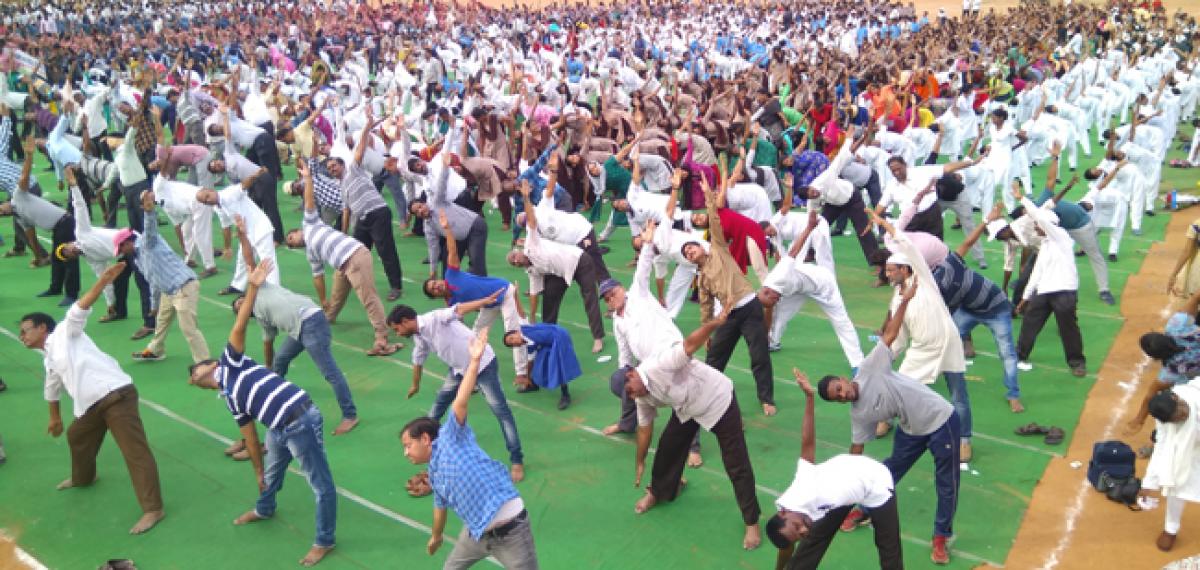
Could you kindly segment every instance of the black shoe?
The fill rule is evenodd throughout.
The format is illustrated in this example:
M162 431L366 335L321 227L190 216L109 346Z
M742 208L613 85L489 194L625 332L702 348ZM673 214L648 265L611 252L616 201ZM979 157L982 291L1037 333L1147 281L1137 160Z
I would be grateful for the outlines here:
M1147 210L1146 212L1145 210L1145 215L1148 216L1152 217L1156 216L1156 213L1152 210Z
M1106 290L1099 293L1099 298L1105 303L1109 305L1114 305L1116 301L1111 292Z
M565 410L570 406L571 402L571 397L565 394L561 396L561 397L557 405L558 410Z
M601 255L609 254L610 250L611 249L605 246L598 246L598 248L597 248Z
M519 387L516 390L517 393L526 393L539 391L540 387L535 384L531 382L528 385Z
M6 391L7 387L7 386L1 378L0 380L0 392Z
M60 295L62 291L58 292L54 292L47 290L36 295L37 298L44 298L56 296Z
M1109 254L1108 257L1108 261L1110 262L1114 262L1114 263L1118 261L1118 258L1116 254Z
M65 296L58 305L60 307L69 307L76 303L77 299L74 297L69 296Z
M1085 251L1081 250L1075 252L1075 256L1078 257L1083 257L1087 255Z
M231 286L221 289L218 293L219 296L236 295L241 295L242 291L235 288Z

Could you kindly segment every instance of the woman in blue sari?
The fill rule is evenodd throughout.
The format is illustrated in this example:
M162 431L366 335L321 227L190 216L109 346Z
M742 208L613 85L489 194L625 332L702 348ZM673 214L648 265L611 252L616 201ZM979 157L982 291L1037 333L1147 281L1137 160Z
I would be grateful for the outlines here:
M564 410L572 403L567 384L582 375L579 362L575 354L572 340L568 332L561 326L543 323L522 325L519 330L508 331L504 337L504 345L511 347L525 346L530 356L528 377L532 379L532 383L517 389L521 393L538 390L542 388L550 389L559 388L562 394L557 409Z

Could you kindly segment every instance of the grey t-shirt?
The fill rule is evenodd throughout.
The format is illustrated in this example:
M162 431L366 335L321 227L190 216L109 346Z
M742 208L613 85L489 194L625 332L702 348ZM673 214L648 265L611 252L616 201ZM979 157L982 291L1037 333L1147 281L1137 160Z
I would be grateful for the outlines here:
M321 310L310 298L298 294L278 285L264 283L258 290L253 310L253 314L263 329L263 340L273 340L280 330L289 337L298 341L301 335L304 320Z
M893 354L885 344L879 343L861 363L854 381L858 387L858 399L851 404L852 440L853 444L865 444L875 438L875 428L878 422L898 417L900 429L913 436L923 436L934 432L944 424L954 410L950 402L920 382L892 370Z
M23 227L28 228L35 228L48 231L53 229L59 220L66 214L65 210L42 198L25 191L18 190L12 194L11 202L14 212Z

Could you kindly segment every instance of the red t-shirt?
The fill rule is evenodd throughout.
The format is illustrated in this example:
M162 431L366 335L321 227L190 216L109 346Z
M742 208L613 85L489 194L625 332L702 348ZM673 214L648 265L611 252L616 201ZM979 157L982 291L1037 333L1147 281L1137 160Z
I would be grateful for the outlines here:
M750 262L747 245L747 238L753 239L765 256L767 249L766 235L762 228L754 221L728 208L719 208L717 212L728 246L731 255L741 270L745 275Z

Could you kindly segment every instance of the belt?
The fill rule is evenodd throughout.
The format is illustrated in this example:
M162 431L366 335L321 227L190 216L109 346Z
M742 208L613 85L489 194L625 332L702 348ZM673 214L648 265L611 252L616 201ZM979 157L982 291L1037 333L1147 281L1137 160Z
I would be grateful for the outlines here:
M306 399L301 403L294 405L291 412L281 426L281 428L289 426L299 420L313 405L312 401Z
M481 538L503 538L514 530L521 523L527 519L527 512L524 508L519 514L503 524L496 527L483 533Z

